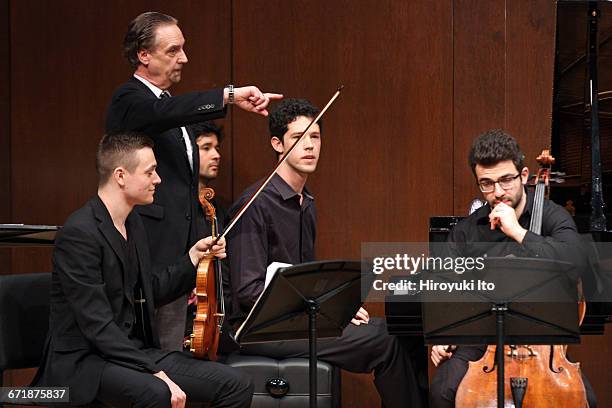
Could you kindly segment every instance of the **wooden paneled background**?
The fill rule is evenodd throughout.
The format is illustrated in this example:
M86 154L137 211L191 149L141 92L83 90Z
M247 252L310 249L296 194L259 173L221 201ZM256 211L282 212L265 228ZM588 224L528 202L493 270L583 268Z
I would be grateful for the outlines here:
M365 0L176 0L87 1L65 0L0 0L0 221L58 225L96 191L94 153L103 129L106 107L113 89L131 75L130 66L122 59L120 46L129 20L141 12L154 9L177 17L185 36L189 62L174 93L219 86L252 84L293 97L304 97L322 106L340 84L346 85L343 94L324 119L323 151L319 169L308 184L316 196L319 216L317 249L319 258L359 258L361 241L426 241L429 216L465 214L468 201L479 195L466 162L467 149L475 136L489 128L505 128L519 140L532 166L537 152L550 141L555 9L553 0L382 0L374 2ZM274 162L265 119L236 110L226 117L221 175L215 186L227 204L271 168ZM573 350L596 389L601 406L612 406L611 376L606 372L612 350L610 328L606 337L588 338ZM50 270L50 248L0 249L0 273L24 273ZM343 375L343 407L375 407L380 405L369 375ZM32 371L5 372L5 384L25 384ZM382 315L382 304L369 304L372 314Z

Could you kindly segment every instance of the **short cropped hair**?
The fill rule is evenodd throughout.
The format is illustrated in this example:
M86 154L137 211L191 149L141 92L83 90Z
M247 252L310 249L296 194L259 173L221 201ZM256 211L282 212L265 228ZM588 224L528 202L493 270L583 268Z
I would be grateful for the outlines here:
M100 186L106 184L110 178L114 170L119 167L123 167L128 171L133 172L139 164L135 154L139 150L147 147L152 149L154 145L153 140L144 134L137 132L116 132L104 135L100 142L96 156L96 167Z
M319 114L320 109L304 99L293 99L289 98L281 101L272 111L269 116L269 129L271 137L277 137L283 142L283 136L288 130L288 125L301 116L313 119ZM317 122L322 132L322 121L321 119Z
M211 121L204 121L206 122L201 122L190 125L189 127L196 139L196 142L202 135L212 134L216 135L218 142L221 143L223 136L223 128L217 125Z
M156 44L156 30L159 26L166 25L174 25L178 24L178 20L171 16L156 12L146 12L141 14L129 23L127 32L124 38L123 47L123 52L124 56L135 69L140 63L138 56L138 52L144 49L149 50L153 50Z
M487 166L493 166L502 161L511 160L519 172L523 169L525 157L517 142L512 136L500 129L495 129L482 133L473 143L468 158L468 162L474 175L476 175L475 169L476 165Z

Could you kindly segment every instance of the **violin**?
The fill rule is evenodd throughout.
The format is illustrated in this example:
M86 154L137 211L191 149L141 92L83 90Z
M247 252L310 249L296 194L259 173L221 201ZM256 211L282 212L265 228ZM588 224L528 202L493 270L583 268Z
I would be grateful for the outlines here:
M218 348L225 312L221 270L219 261L211 254L206 254L199 262L197 269L195 294L197 299L197 306L196 313L193 323L193 331L189 339L185 341L185 345L199 359L207 358L212 361L216 361ZM213 188L202 187L199 192L199 199L207 218L211 222L213 239L218 236L218 225L215 208L210 201L215 195Z
M474 362L469 362L469 368L457 390L455 404L456 408L491 408L500 406L521 408L564 407L580 408L588 407L585 388L580 371L580 363L572 363L566 359L566 345L512 345L504 346L504 390L505 400L502 405L497 402L496 346L489 345L481 359ZM555 160L545 148L537 159L540 166L536 178L534 203L529 231L541 234L543 208L544 199L547 195L550 178L550 169ZM584 316L585 306L581 301L579 312L581 323Z

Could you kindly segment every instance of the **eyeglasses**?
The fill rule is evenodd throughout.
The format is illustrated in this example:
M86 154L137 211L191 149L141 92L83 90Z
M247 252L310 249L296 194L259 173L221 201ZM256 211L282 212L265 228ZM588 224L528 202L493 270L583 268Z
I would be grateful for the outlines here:
M514 181L521 175L520 173L514 176L506 176L502 177L496 181L485 179L477 183L482 193L489 193L495 191L495 184L499 184L502 189L507 190L513 187Z

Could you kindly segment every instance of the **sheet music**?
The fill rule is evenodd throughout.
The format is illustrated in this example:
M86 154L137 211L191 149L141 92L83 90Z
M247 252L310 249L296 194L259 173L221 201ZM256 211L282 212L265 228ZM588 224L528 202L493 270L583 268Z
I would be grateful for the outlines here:
M270 282L272 278L278 270L279 269L285 267L292 266L292 264L280 262L272 262L267 268L266 273L266 277L265 281L264 288L266 288Z
M255 309L266 289L274 276L279 269L285 267L292 266L292 264L285 263L279 262L273 262L266 268L266 276L265 281L264 288L257 299L246 318L237 330L235 336L235 340L239 339L240 335L245 323L248 321L251 315Z

